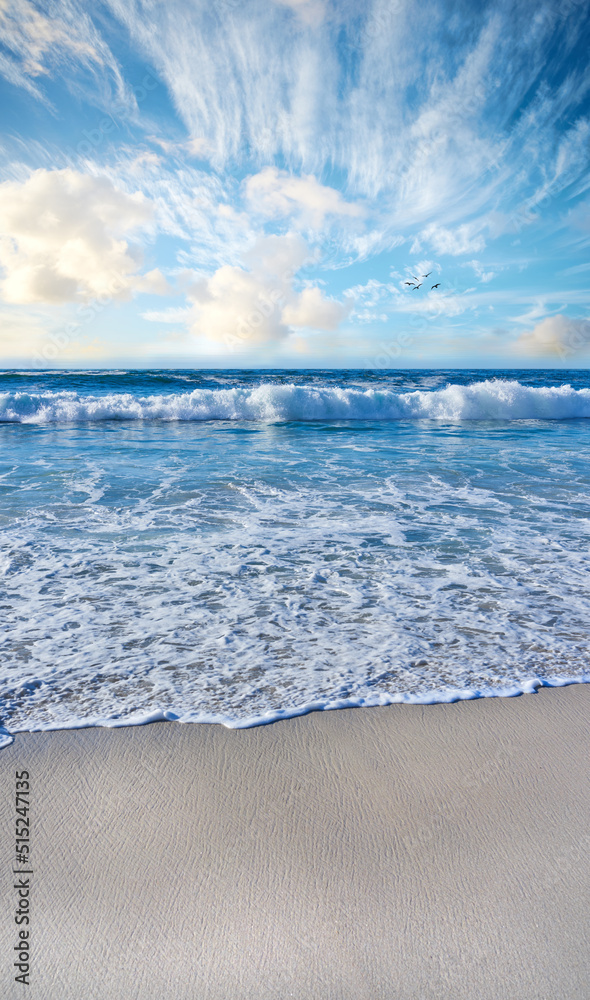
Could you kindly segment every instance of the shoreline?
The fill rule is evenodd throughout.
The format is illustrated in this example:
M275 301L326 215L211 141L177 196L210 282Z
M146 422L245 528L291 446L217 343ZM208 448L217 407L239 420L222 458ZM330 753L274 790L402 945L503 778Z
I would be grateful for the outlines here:
M85 720L30 729L18 729L11 731L0 725L0 751L11 744L16 736L43 733L65 732L98 728L110 729L129 728L163 722L174 722L184 725L206 725L221 726L232 731L262 727L320 712L342 711L359 708L381 708L401 705L410 706L433 706L500 698L516 698L543 690L590 684L590 673L574 678L554 677L549 679L535 677L521 683L495 689L476 690L450 689L437 698L430 695L378 694L372 698L352 699L341 699L324 703L316 702L305 704L298 708L281 710L243 720L228 719L224 716L206 715L192 717L187 713L181 717L172 711L159 709L119 719L113 718Z
M166 723L17 733L13 743L0 751L2 846L7 860L12 849L14 769L27 768L31 775L32 940L30 997L96 1000L170 998L344 1000L429 1000L434 998L536 1000L541 995L583 1000L590 980L590 878L588 860L590 849L590 686L540 687L535 697L483 697L433 705L403 704L368 709L319 711L248 729ZM4 970L15 942L11 898L0 921ZM2 973L4 996L19 997L23 987Z

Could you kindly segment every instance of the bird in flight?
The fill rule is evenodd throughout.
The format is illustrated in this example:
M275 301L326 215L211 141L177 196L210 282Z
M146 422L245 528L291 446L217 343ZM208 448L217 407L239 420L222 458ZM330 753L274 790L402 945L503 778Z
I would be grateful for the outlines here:
M413 282L407 281L404 283L407 285L413 285Z
M440 285L440 283L438 283L432 286L431 285L431 290L434 289L438 288Z
M422 283L415 285L413 289L414 290L418 290L421 286Z
M428 272L427 274L422 275L423 278L427 278L432 272Z

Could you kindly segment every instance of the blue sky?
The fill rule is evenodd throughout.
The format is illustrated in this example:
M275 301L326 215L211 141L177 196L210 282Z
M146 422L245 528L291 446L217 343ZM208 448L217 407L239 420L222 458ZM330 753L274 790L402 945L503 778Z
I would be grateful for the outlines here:
M0 3L2 139L0 157L0 361L9 366L142 366L586 367L590 360L590 75L587 68L590 12L585 2L431 3L337 0L106 0L102 2L4 0ZM406 284L415 275L423 283L417 290Z

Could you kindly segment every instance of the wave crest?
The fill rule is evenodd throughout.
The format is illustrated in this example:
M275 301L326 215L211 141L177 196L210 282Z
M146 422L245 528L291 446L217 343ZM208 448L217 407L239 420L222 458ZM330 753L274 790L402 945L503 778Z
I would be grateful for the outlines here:
M89 422L111 420L147 420L196 421L219 420L269 422L329 420L498 420L590 418L590 389L574 389L570 386L527 387L517 381L486 380L467 386L453 384L440 389L428 391L418 390L400 393L385 389L362 389L265 384L255 387L238 387L226 389L196 389L192 392L139 396L128 393L113 393L101 396L85 395L70 391L29 393L15 392L0 394L0 422L35 423Z

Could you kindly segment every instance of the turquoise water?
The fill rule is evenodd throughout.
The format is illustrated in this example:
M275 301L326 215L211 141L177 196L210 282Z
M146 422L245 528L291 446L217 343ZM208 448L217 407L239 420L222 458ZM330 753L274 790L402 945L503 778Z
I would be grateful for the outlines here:
M0 379L1 670L2 722L6 732L94 724L124 724L162 717L246 726L317 707L439 700L532 690L536 685L587 679L590 569L590 378L588 372L223 372L2 373Z

